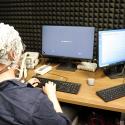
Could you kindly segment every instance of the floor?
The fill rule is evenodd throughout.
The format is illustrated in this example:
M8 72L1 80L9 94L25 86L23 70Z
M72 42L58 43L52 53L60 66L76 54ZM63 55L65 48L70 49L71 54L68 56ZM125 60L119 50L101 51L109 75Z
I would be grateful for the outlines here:
M77 111L78 119L78 124L76 125L121 125L120 122L121 113L119 112L108 111L106 110L98 109L87 107L74 105L68 104L65 103L64 106L65 104L69 106L67 107L71 107Z
M91 108L85 107L81 107L78 114L79 119L78 121L78 125L120 125L120 117L121 113L109 111L98 109Z

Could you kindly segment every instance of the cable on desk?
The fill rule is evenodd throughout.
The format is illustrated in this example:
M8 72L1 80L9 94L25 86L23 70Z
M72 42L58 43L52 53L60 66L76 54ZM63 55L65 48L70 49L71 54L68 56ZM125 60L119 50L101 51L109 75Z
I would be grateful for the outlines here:
M42 54L39 53L39 59L41 64L45 64L48 60L48 58L44 58Z
M125 80L125 64L122 70L122 75L123 73L122 79L123 77L123 84Z

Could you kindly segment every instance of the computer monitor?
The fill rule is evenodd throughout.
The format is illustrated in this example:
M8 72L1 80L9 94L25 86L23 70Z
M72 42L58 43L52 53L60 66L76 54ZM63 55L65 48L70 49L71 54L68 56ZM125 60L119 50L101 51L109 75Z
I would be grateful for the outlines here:
M47 25L43 25L42 28L42 54L43 56L52 57L57 57L61 59L65 59L65 62L69 62L68 58L69 59L71 60L74 59L89 59L87 60L93 59L93 54L94 36L94 32L95 28L93 27L74 26L57 26ZM65 71L66 66L64 66L63 68ZM70 66L71 63L69 63L68 66Z
M98 63L99 67L106 67L113 66L117 65L121 63L121 64L125 62L125 29L117 29L113 30L109 30L103 31L99 31L98 48Z

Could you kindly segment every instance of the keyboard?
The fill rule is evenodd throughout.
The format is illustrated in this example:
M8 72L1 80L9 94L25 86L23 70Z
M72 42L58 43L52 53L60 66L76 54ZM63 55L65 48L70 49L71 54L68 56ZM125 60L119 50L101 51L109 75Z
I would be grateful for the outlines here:
M38 79L39 79L40 82L37 87L43 88L41 87L45 85L45 83L48 83L48 81L54 82L56 85L56 90L62 92L70 93L73 94L77 94L79 91L81 84L80 83L76 83L68 82L57 80L45 78L38 77L34 77Z
M101 90L96 92L96 94L100 97L106 102L107 102L120 98L125 96L125 84L121 84L119 85L105 89Z

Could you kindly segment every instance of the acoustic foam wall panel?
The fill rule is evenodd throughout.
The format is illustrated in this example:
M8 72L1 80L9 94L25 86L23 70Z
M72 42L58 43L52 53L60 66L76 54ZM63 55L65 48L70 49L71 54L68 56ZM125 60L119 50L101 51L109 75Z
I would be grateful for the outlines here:
M125 1L123 0L2 0L4 1L0 1L0 21L14 25L17 30L19 31L22 38L24 42L27 46L27 50L34 51L40 51L41 47L40 35L41 31L41 26L45 24L52 25L68 25L89 26L94 26L96 29L95 37L94 56L95 60L97 57L98 30L111 29L124 28L125 24Z

